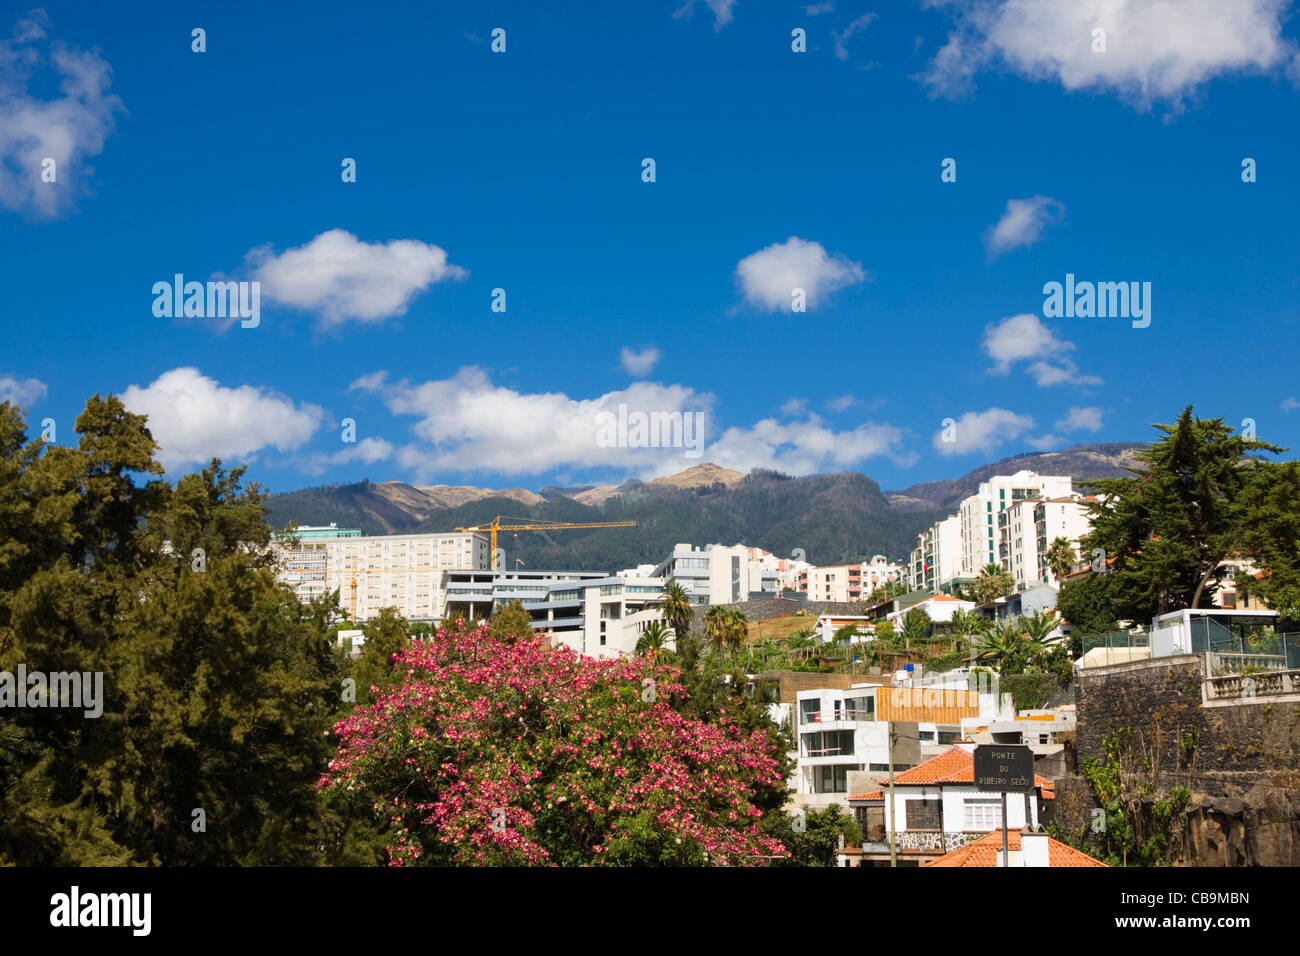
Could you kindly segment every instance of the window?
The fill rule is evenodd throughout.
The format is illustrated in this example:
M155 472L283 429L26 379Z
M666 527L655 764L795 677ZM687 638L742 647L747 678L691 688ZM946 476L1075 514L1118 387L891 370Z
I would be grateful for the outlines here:
M906 808L906 821L908 830L942 830L942 800L938 798L908 801Z
M999 798L988 799L978 798L969 798L964 802L963 813L963 828L967 831L990 831L1001 827L1001 802Z
M949 745L957 742L959 738L959 732L951 731L938 731L938 743L941 745Z
M800 723L810 723L819 720L820 700L816 698L802 700L800 703Z
M814 768L813 779L814 793L847 793L847 772L859 770L861 768L844 765L833 765L831 766L821 766Z
M803 741L803 755L808 757L853 755L854 735L852 731L826 731L801 734Z

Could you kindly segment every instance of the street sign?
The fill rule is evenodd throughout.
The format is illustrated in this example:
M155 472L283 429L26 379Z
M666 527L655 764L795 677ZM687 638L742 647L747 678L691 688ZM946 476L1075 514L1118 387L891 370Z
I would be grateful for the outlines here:
M1033 765L1033 754L1029 747L1018 745L1001 745L978 745L974 751L974 764L975 784L978 790L985 792L1008 792L1029 793L1035 789L1035 777Z

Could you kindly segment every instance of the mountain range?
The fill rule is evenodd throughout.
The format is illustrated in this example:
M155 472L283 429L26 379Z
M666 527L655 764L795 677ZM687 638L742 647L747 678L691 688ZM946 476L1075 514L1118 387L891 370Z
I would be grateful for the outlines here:
M580 570L617 570L662 560L678 542L746 544L784 555L800 547L815 564L834 564L882 553L895 560L905 559L919 531L955 510L957 504L991 476L1027 469L1043 474L1069 474L1078 482L1127 475L1140 444L1082 444L1058 452L1026 453L988 464L955 479L917 484L900 491L882 491L876 482L858 472L793 477L757 469L746 475L708 463L648 482L630 480L620 485L497 489L446 485L414 486L394 480L314 487L268 497L269 521L278 529L293 521L303 525L336 524L374 534L444 531L486 523L499 514L521 519L579 522L635 520L635 528L502 533L500 544L507 552L511 566Z

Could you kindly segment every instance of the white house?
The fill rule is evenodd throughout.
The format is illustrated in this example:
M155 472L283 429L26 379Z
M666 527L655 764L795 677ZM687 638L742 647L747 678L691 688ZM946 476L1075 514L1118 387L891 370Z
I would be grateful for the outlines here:
M1000 794L979 791L975 788L973 746L956 744L949 750L895 776L893 797L890 801L887 787L849 796L849 805L862 820L868 821L876 814L881 822L876 833L888 834L893 819L897 854L921 863L968 844L1003 826ZM1008 794L1006 826L1016 829L1038 825L1039 801L1054 799L1054 784L1036 774L1033 794ZM864 854L868 859L880 856L879 845ZM888 860L888 846L883 847L884 858Z

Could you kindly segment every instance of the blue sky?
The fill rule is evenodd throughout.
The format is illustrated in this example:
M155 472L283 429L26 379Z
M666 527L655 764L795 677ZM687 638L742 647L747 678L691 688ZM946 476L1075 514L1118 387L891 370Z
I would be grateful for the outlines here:
M87 396L112 392L149 417L172 478L215 454L274 490L365 478L505 487L608 482L675 472L702 461L799 473L861 470L890 488L952 476L1005 455L1084 442L1144 440L1191 402L1203 416L1254 420L1261 438L1300 448L1300 228L1297 29L1291 4L1275 0L1191 0L1174 11L1149 2L787 3L670 0L629 4L314 4L311 16L244 3L112 6L52 2L0 25L0 215L5 321L0 394L26 407L34 430L51 417L64 443ZM152 288L174 276L261 282L261 317L255 329L217 319L156 317ZM1042 286L1069 274L1088 281L1151 282L1151 325L1135 329L1127 318L1044 318ZM703 413L702 448L607 447L597 424L622 403L630 411ZM956 182L941 182L941 160L956 159ZM43 158L56 158L56 182L41 182ZM790 310L794 285L805 289L806 312ZM341 181L345 157L357 160L357 182ZM192 28L206 30L206 52L192 52ZM792 29L805 29L807 52L792 51ZM1242 182L1244 158L1255 159L1257 182ZM491 51L493 29L505 29L506 52ZM506 312L491 311L495 288L505 289ZM643 182L643 158L655 159L655 182ZM343 442L343 419L355 419L355 442Z

